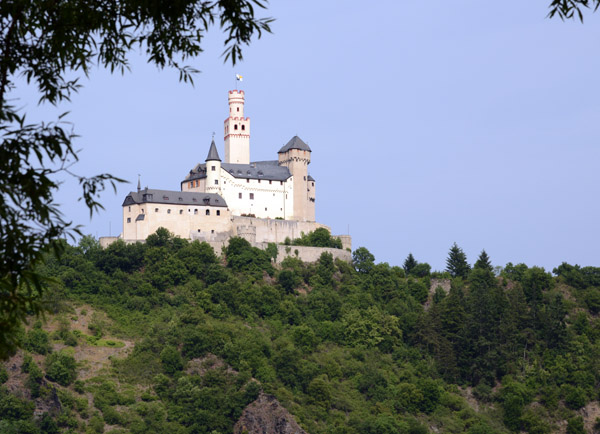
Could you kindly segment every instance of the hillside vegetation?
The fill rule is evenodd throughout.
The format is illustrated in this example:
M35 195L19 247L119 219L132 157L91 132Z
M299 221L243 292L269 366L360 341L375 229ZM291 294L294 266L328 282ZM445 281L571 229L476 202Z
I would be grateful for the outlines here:
M235 237L219 259L208 244L177 239L161 229L143 244L115 243L103 250L90 236L82 239L78 246L68 246L60 261L49 258L42 272L56 279L45 295L53 314L22 331L23 347L0 370L0 433L110 432L115 433L231 433L243 410L262 393L274 396L309 434L423 434L431 432L482 434L524 432L540 434L554 432L583 433L597 430L600 370L600 268L560 265L553 275L543 269L519 264L494 270L484 251L472 269L456 244L450 251L447 273L435 273L409 256L403 268L377 262L365 247L354 251L354 264L334 260L325 253L315 265L291 257L275 268L268 254Z

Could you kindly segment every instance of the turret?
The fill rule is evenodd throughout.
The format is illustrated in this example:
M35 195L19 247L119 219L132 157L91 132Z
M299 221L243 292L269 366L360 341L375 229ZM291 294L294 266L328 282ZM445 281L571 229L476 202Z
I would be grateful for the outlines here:
M303 221L315 221L314 206L314 197L309 188L309 183L315 180L309 181L308 170L307 166L310 164L311 154L311 150L309 146L296 135L291 140L278 151L278 157L279 165L288 167L293 178L293 193L294 197L293 204L293 219Z
M231 90L228 95L229 107L229 116L224 122L225 163L246 164L250 164L250 119L244 117L244 90Z
M205 160L206 164L206 171L207 175L206 180L206 192L215 193L220 193L221 189L221 181L220 177L221 167L221 160L218 154L218 152L213 138L210 147L209 152Z

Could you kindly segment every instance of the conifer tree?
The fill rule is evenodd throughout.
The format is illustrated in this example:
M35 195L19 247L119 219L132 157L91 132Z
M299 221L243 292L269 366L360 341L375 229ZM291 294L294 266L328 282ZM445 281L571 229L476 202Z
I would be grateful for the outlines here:
M450 247L449 255L446 261L447 265L446 271L450 273L452 277L459 277L466 278L470 271L470 267L467 261L466 255L460 247L459 248L455 242L451 248Z
M403 264L403 267L407 275L408 274L409 274L413 268L417 266L418 262L417 262L412 254L413 253L409 253Z
M482 250L482 251L478 259L474 265L473 269L482 269L487 270L491 272L493 272L493 267L491 263L490 259L485 250Z

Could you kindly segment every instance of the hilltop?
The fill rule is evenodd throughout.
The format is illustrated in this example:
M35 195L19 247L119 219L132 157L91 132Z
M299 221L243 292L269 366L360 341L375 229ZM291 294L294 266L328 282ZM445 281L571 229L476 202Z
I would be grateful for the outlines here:
M68 246L60 261L49 257L43 272L56 280L46 291L46 302L51 310L45 321L35 321L22 332L24 346L0 368L0 432L13 433L63 432L94 433L253 433L258 425L270 433L437 433L581 433L598 431L600 411L597 383L600 379L600 269L562 264L550 273L541 268L510 264L494 271L486 254L472 268L456 261L450 273L431 273L428 265L409 261L402 267L377 262L365 247L355 250L352 264L323 253L316 263L305 263L294 257L275 262L276 249L264 252L240 238L232 238L220 258L207 243L185 241L160 230L143 244L114 243L102 250L96 240L85 236L77 246Z

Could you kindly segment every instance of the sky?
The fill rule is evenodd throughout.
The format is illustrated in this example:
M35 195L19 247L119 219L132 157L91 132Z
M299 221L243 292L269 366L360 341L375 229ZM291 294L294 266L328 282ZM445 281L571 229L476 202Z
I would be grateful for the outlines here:
M309 173L317 180L316 220L331 227L333 234L352 234L354 248L366 246L379 261L401 266L408 253L442 271L450 246L456 241L472 264L484 248L495 266L522 262L551 270L562 262L600 266L600 86L596 77L600 67L597 44L600 39L600 13L586 15L584 24L545 18L550 0L527 1L435 0L352 1L272 0L267 11L257 13L275 18L272 31L244 50L244 61L233 67L221 57L223 37L217 28L206 36L203 54L187 63L201 71L195 78L195 86L179 82L176 70L158 70L137 53L131 56L131 71L121 75L97 69L82 81L83 87L71 102L57 108L38 106L35 91L21 84L15 95L30 118L52 120L57 112L69 111L81 160L72 170L87 175L107 172L131 181L101 195L105 209L90 218L88 210L77 199L81 191L75 183L66 179L56 197L65 216L93 236L118 235L122 229L122 202L141 174L142 187L177 190L187 172L206 157L213 131L220 154L224 155L222 125L228 115L227 92L236 86L235 73L245 77L240 86L246 93L245 114L251 118L251 160L276 159L277 150L296 134L313 148Z

